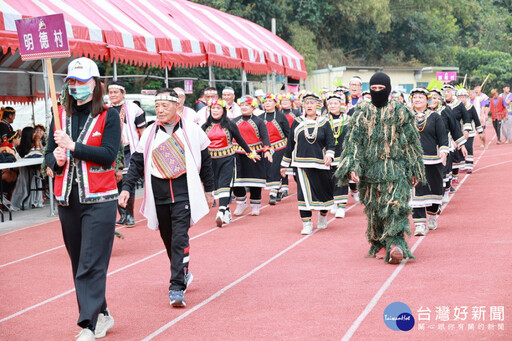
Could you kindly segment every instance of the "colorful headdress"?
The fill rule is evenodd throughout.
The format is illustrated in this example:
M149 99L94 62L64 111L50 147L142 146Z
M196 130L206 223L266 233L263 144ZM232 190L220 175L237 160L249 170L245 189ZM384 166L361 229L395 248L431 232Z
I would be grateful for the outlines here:
M42 124L38 124L34 126L34 130L35 129L39 128L42 129L45 133L46 129Z
M278 97L281 102L283 98L286 98L293 102L295 99L295 95L291 93L283 93L278 96Z
M456 96L468 96L468 92L467 91L464 87L463 84L460 84L456 86Z
M267 99L271 99L275 101L278 104L280 101L278 97L278 96L275 95L271 93L267 93L263 98L263 101Z
M220 98L212 98L208 103L208 107L210 107L210 108L215 105L218 105L224 108L226 108L226 101Z
M322 104L322 100L320 96L312 92L307 92L303 95L302 100L304 102L308 100L313 100L321 104Z
M429 92L434 92L440 95L441 96L443 96L442 90L441 90L443 87L443 82L439 80L435 79L432 79L429 83L427 87L427 90L431 91Z
M245 103L255 108L258 106L258 100L250 96L246 95L246 96L239 98L237 102L240 106L243 103Z
M326 97L327 102L331 101L332 100L337 100L341 102L342 104L346 104L345 100L345 96L342 96L336 93L328 93Z
M16 113L16 112L13 108L9 107L1 107L0 112L0 119L3 118L4 114L11 113Z
M430 93L426 88L420 87L415 87L417 88L413 88L410 92L411 97L414 93L418 93L423 94L428 98L429 98Z

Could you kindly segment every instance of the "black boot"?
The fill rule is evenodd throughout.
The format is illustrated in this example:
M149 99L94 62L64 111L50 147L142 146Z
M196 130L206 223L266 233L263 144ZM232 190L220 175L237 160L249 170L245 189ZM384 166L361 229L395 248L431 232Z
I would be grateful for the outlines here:
M134 226L135 225L134 216L134 201L135 197L134 196L129 198L127 203L126 210L126 218L125 225L128 227Z
M118 205L118 211L120 215L120 218L117 222L116 220L116 225L121 225L125 224L126 220L126 208L124 208Z

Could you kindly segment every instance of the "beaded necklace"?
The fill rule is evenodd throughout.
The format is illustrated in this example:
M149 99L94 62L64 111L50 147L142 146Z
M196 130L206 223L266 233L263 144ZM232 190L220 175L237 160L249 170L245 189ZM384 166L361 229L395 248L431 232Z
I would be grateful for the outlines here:
M430 111L427 110L429 109L425 109L422 113L417 113L415 110L415 122L417 130L421 133L425 128Z
M306 140L309 144L313 144L316 142L319 124L319 119L318 116L315 120L315 125L312 133L310 135L308 126L307 117L305 117L305 122L304 133Z
M340 119L337 127L334 125L333 114L329 115L329 117L331 128L333 132L333 136L335 139L335 145L338 145L338 139L341 134L342 134L344 127L343 116L344 115L340 113Z

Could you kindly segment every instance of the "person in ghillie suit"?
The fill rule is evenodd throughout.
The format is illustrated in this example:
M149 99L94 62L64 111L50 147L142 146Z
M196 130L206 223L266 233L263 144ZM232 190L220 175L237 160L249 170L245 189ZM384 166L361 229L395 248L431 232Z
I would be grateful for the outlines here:
M390 77L381 71L372 76L370 83L371 102L362 102L357 106L352 118L340 163L335 174L341 184L347 184L349 180L359 182L360 200L364 204L368 222L366 236L371 245L368 257L385 258L385 263L398 264L404 258L414 258L404 237L404 233L410 234L409 224L411 189L424 179L423 153L418 132L414 123L414 116L410 109L394 99L389 100L391 86Z

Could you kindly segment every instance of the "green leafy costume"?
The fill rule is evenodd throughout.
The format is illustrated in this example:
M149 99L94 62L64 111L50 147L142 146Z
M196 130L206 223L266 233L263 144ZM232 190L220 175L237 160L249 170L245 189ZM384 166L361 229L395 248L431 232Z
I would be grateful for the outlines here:
M402 249L405 257L414 258L404 238L404 232L411 234L409 227L409 217L411 210L408 204L410 199L412 186L412 175L420 182L425 178L424 174L423 155L419 134L414 123L414 115L409 108L395 100L391 100L385 105L379 108L369 102L363 102L358 105L351 119L348 135L345 141L341 161L335 174L341 184L348 184L351 171L355 171L360 177L359 188L361 201L365 206L365 210L368 220L366 236L371 245L368 256L374 256L382 247L386 248L385 262L389 262L390 246L395 245Z

